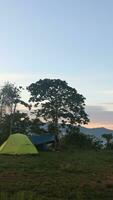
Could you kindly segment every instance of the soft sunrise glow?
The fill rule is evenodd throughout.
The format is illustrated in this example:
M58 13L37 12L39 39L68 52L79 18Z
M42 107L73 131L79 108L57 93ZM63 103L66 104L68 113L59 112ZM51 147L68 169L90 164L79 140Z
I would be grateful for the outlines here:
M68 82L70 86L75 88L86 97L86 102L91 121L88 126L90 127L101 126L112 128L113 110L113 33L113 28L112 24L113 14L113 2L100 0L91 1L87 0L77 1L74 0L70 1L63 1L59 0L55 1L24 1L26 0L13 1L3 0L0 5L0 23L1 27L0 36L0 87L4 82L9 81L18 85L23 85L24 88L31 83L43 78L59 78ZM28 101L29 96L26 92L21 94L24 100Z

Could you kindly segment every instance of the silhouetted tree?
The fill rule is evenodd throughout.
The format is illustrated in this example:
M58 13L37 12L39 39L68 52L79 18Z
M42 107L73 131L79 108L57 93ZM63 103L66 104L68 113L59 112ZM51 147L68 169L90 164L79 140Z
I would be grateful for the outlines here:
M56 140L56 144L58 143L59 139L59 125L58 127L59 120L63 118L66 122L73 124L79 125L88 123L89 121L88 116L85 111L85 98L80 94L73 88L69 86L66 82L59 79L43 79L45 80L40 80L35 83L33 83L28 87L27 88L31 95L30 100L28 101L35 103L35 107L37 107L37 117L41 117L45 120L47 121L51 120L54 125L54 129Z
M106 141L107 142L106 145L107 148L110 148L110 144L112 139L113 139L113 137L112 133L108 133L110 134L103 134L102 136Z
M82 134L78 128L74 126L70 126L68 130L67 128L67 132L66 135L64 135L61 141L61 143L63 147L63 148L72 149L70 148L74 149L72 148L76 149L74 148L87 149L101 149L102 147L102 141L101 141L95 137L91 135L87 135L83 133Z
M22 113L18 111L14 113L13 120L12 134L17 133L27 134L29 130L30 125L30 121L28 116L27 113ZM5 114L1 122L0 123L0 138L1 142L5 141L9 136L10 134L9 129L10 131L10 126L11 116L12 118L11 114L9 115L10 114Z
M10 135L12 133L13 125L14 118L17 106L19 104L23 105L29 108L30 110L30 106L28 104L21 100L21 96L20 95L22 87L17 88L14 84L7 82L2 88L0 92L0 96L1 116L1 121L5 114L11 115L10 116L10 127L9 131Z
M36 119L31 119L30 124L30 132L33 133L38 134L42 134L47 132L44 128L43 126L46 124L42 123L40 119L38 118L34 118Z

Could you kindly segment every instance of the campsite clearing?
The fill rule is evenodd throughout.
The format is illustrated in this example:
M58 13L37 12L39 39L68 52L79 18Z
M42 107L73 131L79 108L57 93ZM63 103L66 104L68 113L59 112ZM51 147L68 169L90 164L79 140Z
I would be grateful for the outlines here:
M19 156L13 155L0 155L0 200L10 200L14 199L19 200L72 200L109 200L113 199L113 152L104 151L87 151L78 150L70 152L42 152L34 156L30 155L23 155Z

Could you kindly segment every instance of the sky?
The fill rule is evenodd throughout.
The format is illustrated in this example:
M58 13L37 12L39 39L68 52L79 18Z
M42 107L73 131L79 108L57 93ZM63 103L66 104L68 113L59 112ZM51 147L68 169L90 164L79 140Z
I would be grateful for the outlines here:
M0 0L0 85L3 85L4 82L9 81L18 85L28 86L30 83L35 82L41 78L59 78L67 81L69 85L77 89L77 91L86 97L86 110L88 113L91 121L87 127L104 127L113 129L113 1L111 0L34 0ZM27 93L23 94L23 98L27 99L28 95Z

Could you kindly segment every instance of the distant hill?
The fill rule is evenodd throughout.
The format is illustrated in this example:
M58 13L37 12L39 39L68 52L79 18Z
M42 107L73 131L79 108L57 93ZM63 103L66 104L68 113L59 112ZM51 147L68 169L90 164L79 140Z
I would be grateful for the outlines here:
M101 128L89 128L81 127L81 132L85 134L93 135L97 137L101 137L103 134L107 133L110 134L108 133L113 133L113 130L108 129L103 127Z
M81 131L82 133L90 135L94 135L96 137L100 137L104 134L109 133L107 134L112 133L113 135L113 130L108 129L103 127L99 128L91 128L81 127ZM66 127L67 127L65 124L65 128L62 128L60 129L62 134L65 135L66 131ZM43 128L46 130L48 129L48 124L47 122L44 126L43 124Z

